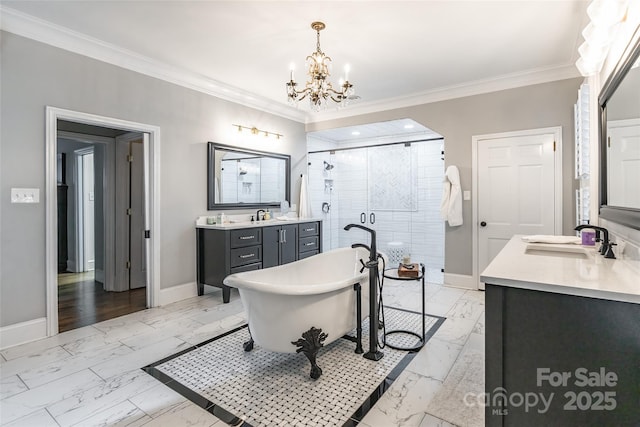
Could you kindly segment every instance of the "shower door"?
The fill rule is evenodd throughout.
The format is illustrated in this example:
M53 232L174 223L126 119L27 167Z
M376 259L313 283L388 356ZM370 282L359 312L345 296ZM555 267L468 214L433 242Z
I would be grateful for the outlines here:
M309 153L309 186L314 216L321 216L324 221L323 243L325 250L349 246L353 243L369 243L369 233L354 228L347 232L342 229L350 223L363 225L376 231L378 250L389 253L390 249L400 247L403 253L411 256L415 262L423 262L427 267L439 270L444 267L444 225L439 216L439 208L444 170L444 163L441 158L441 140L434 143L402 143L313 153ZM322 205L330 207L323 211Z

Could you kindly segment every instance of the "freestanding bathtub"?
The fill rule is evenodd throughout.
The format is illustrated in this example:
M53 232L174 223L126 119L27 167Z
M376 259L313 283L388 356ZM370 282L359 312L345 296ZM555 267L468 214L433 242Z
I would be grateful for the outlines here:
M363 248L339 248L285 265L253 271L231 274L224 279L224 284L238 289L247 314L249 329L254 343L269 351L289 353L305 351L297 349L295 342L312 329L321 330L326 336L325 344L332 342L355 328L357 323L355 284L360 284L362 293L362 318L368 316L369 270L365 268L361 273L362 264L360 260L368 261L369 251ZM315 361L310 359L313 367Z

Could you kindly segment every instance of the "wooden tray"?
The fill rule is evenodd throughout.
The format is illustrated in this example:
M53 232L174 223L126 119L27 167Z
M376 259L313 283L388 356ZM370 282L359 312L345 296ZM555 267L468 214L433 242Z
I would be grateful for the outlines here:
M420 273L420 267L418 263L408 264L414 268L408 268L404 264L400 263L398 269L398 276L401 277L418 277Z

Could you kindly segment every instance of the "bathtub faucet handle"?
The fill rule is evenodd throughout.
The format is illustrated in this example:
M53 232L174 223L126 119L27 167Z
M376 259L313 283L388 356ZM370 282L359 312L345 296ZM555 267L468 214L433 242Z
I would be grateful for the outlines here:
M362 265L362 267L359 272L362 273L366 267L366 265L362 259L359 260Z

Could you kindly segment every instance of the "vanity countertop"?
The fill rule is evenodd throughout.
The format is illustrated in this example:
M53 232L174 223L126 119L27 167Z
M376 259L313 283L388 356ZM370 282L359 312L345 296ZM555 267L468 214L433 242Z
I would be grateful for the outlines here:
M528 243L522 240L522 236L515 235L481 274L481 280L488 284L562 294L595 298L640 304L640 262L620 259L606 259L596 251L596 247L573 245ZM547 252L547 249L558 249L554 252Z
M196 221L196 228L214 229L221 230L237 229L261 227L305 223L319 221L323 220L320 218L289 218L285 220L274 219L257 221L237 220L231 219L223 224L216 224L210 225L206 224L206 216L204 217L199 217Z

